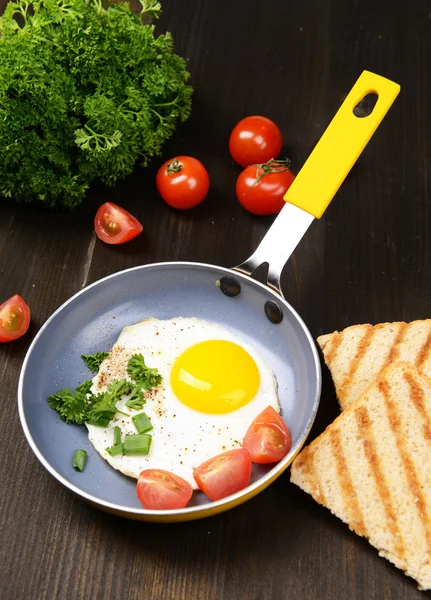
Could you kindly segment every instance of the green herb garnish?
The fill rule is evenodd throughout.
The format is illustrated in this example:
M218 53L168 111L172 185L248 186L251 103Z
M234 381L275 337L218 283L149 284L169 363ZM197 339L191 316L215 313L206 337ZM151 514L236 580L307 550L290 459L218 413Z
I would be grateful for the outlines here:
M113 445L115 446L121 444L121 431L120 427L116 426L114 428L114 433L113 438L114 440Z
M75 471L77 471L82 472L84 468L86 460L87 454L85 450L79 449L74 452L72 464Z
M113 435L113 446L111 447L106 448L106 450L110 455L114 457L114 456L123 455L123 445L121 441L121 430L119 426L115 426L114 428Z
M121 380L115 380L110 383L107 391L101 393L96 396L93 396L93 402L88 414L88 420L93 422L92 424L98 425L100 418L104 420L108 419L108 423L115 415L118 412L127 416L126 413L122 413L117 409L116 404L124 394L129 394L132 386L125 378Z
M132 417L132 420L139 434L144 433L153 429L153 427L147 415L143 412L136 415Z
M152 439L152 436L144 433L140 434L126 435L123 444L123 449L124 455L148 455Z
M149 389L157 386L162 382L162 377L156 368L150 368L146 366L143 355L141 354L135 354L129 359L128 363L127 372L132 379L144 389Z
M59 391L53 394L48 397L48 403L50 407L58 412L61 419L67 423L71 423L82 424L88 420L88 415L91 403L87 396L88 390L92 383L91 380L77 387L74 394L71 389L67 388Z
M154 157L160 154L165 142L190 113L192 88L186 83L189 77L185 60L175 55L171 33L154 32L154 26L143 23L143 17L156 18L160 13L160 3L155 0L141 0L141 14L134 13L129 2L112 2L104 4L101 0L14 0L7 4L0 22L0 195L22 202L37 202L52 207L72 208L83 202L86 191L95 179L109 186L130 174L138 162L144 166Z
M142 388L139 384L134 386L130 398L126 402L126 406L135 410L139 410L143 408L145 401Z
M69 388L64 389L49 396L48 401L50 407L57 411L62 419L68 423L82 424L86 422L92 425L106 427L118 411L121 412L116 408L116 404L124 394L130 394L132 389L132 384L125 379L120 380L115 380L108 386L108 390L97 395L97 396L90 392L92 384L91 380L85 382L76 388L75 393Z
M108 448L106 448L106 450L110 456L114 457L119 455L123 455L124 453L123 448L123 444L121 443L119 444L118 444Z
M84 361L91 372L96 373L98 372L101 364L109 355L109 352L97 352L93 354L82 355L81 357Z
M68 388L59 391L49 396L48 401L50 407L57 411L62 419L68 423L87 424L102 427L106 427L118 412L128 417L130 415L119 410L116 405L123 395L129 396L126 406L134 410L141 410L145 402L143 391L161 384L162 378L157 369L147 367L142 354L134 354L128 362L127 370L133 382L123 379L111 381L107 390L96 395L91 392L92 381L88 380L79 385L74 392ZM97 369L109 353L100 352L92 355L81 355L90 369ZM150 430L152 426L144 412L135 416L138 420L135 424L139 433ZM120 444L116 438L113 447Z

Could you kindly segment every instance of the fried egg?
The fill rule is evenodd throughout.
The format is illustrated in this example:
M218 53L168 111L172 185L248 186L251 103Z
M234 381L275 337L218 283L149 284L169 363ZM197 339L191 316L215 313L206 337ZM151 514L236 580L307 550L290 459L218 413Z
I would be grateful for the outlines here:
M128 396L123 396L115 406L127 415L118 413L106 428L87 425L90 440L98 452L113 467L129 477L137 478L143 470L151 468L164 469L182 477L197 489L192 471L203 462L221 453L241 446L245 433L255 417L269 405L280 412L275 376L264 361L254 350L229 331L218 325L195 318L178 318L169 320L147 319L124 329L93 380L92 392L97 393L105 390L113 379L127 378L127 362L133 354L142 353L147 366L157 368L164 379L159 386L145 392L146 402L142 410L134 410L126 406ZM132 417L144 411L153 425L151 447L148 456L110 456L106 449L113 445L114 426L120 426L122 435L137 433Z

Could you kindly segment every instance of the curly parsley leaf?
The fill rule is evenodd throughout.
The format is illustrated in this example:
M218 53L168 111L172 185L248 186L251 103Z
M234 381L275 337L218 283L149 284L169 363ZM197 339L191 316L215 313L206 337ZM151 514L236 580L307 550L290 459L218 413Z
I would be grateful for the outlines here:
M87 395L92 384L90 380L77 387L74 394L70 388L61 390L49 396L48 401L49 406L58 412L61 419L67 423L71 423L82 424L88 420L88 416L91 404L91 400Z
M142 389L149 389L158 386L162 381L162 377L156 368L150 368L146 366L143 355L141 354L135 354L129 359L128 364L127 371L130 377L138 384L140 384Z
M80 424L87 423L101 426L105 426L110 422L117 412L121 412L116 407L116 405L123 395L128 395L132 392L133 386L128 380L113 380L109 385L107 391L94 395L90 390L92 386L92 380L86 381L76 388L75 392L68 388L59 391L49 396L48 401L49 406L58 412L61 418L68 423L73 423Z
M96 373L98 372L101 364L109 355L109 352L97 352L93 354L82 355L81 357L84 361L91 372Z
M140 13L141 17L145 14L152 18L157 18L162 14L161 5L157 0L139 0L141 5L142 9Z
M130 408L135 410L139 410L143 408L145 401L143 393L143 387L138 384L133 389L130 397L126 402L126 406Z
M108 389L108 393L113 396L117 397L118 400L122 395L127 395L131 393L133 386L131 382L125 379L119 380L114 380L109 384Z
M120 380L115 380L110 383L107 391L101 393L94 397L94 400L88 414L88 421L92 424L97 425L101 424L105 427L105 422L113 419L117 412L122 412L117 409L116 405L123 395L131 393L132 389L131 383L125 379Z

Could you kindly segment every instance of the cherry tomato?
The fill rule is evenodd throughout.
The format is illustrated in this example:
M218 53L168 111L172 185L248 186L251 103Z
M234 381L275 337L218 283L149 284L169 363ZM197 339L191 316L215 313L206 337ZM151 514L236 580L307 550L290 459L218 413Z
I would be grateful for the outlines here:
M186 156L179 156L168 161L161 166L156 175L156 184L158 191L167 204L174 208L183 210L192 208L198 205L204 200L208 193L210 182L208 173L203 164L198 160L192 157Z
M250 456L247 450L243 448L238 448L218 455L202 464L194 470L193 475L198 487L212 500L217 500L238 492L247 486L250 480L252 465Z
M273 463L278 462L287 455L291 447L291 438L290 433L285 423L279 414L270 406L269 406L257 416L248 429L243 442L243 446L249 453L253 462L261 464Z
M193 492L192 486L186 481L180 477L169 472L159 469L149 469L141 472L138 479L137 488L137 497L145 508L153 510L167 510L184 508L189 502Z
M262 116L250 116L241 120L233 129L229 141L229 150L232 157L238 164L244 167L254 164L261 163L265 163L271 159L277 158L282 148L282 135L280 129L274 122L267 118Z
M236 185L236 194L239 201L245 209L254 214L259 215L269 215L279 213L285 204L284 196L294 180L294 174L289 170L290 161L276 161L270 160L266 164L250 166L240 173Z
M103 241L109 244L121 244L129 241L133 239L142 232L143 228L142 224L126 210L115 204L110 202L105 202L98 210L95 217L94 225L97 236Z
M14 295L3 303L0 307L0 342L9 342L19 338L27 332L30 324L30 309L20 295Z

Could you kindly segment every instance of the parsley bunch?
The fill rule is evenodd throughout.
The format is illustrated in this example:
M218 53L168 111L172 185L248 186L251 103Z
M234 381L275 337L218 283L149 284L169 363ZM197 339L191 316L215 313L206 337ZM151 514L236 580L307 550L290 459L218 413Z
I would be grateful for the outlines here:
M144 166L159 152L178 124L186 119L190 113L192 88L186 84L188 77L184 60L175 54L170 33L154 37L154 27L141 22L144 15L155 16L160 12L160 4L154 0L140 0L142 7L141 16L132 12L128 3L122 2L103 8L101 0L18 0L9 2L0 21L0 195L13 198L20 202L40 202L52 207L72 208L82 202L86 190L94 179L110 185L132 172L138 160Z
M96 395L91 392L92 380L85 381L73 391L69 387L48 396L48 403L51 408L58 412L62 420L68 423L82 424L87 423L99 426L106 427L118 411L116 405L123 395L131 395L125 405L135 410L140 410L145 402L143 391L158 386L162 381L162 377L155 368L148 368L145 364L142 354L134 354L128 361L127 371L133 381L129 381L125 378L111 381L107 390ZM93 372L97 372L101 363L109 353L103 352L98 352L92 355L82 355L83 360Z

